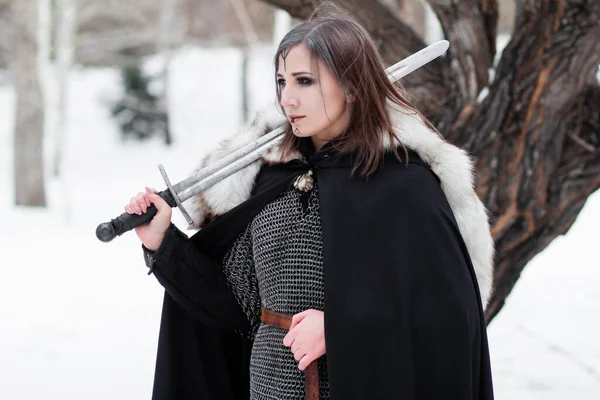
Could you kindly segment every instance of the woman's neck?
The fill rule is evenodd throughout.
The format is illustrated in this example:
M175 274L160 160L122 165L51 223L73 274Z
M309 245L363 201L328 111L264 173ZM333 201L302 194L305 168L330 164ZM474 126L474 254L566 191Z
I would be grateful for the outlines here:
M312 142L315 149L315 151L319 151L322 147L330 141L330 139L321 139L313 137L311 137Z

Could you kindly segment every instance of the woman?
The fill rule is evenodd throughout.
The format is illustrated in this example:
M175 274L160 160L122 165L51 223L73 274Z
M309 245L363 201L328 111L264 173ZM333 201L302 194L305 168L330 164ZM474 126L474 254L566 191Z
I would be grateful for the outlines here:
M155 399L193 398L236 399L492 399L493 395L483 309L490 292L493 250L485 209L473 190L471 164L464 152L446 143L405 98L400 88L390 84L373 42L361 26L344 18L310 20L292 30L282 41L275 56L277 98L283 118L261 115L248 130L227 141L204 161L203 166L281 124L286 126L283 143L255 163L194 198L194 218L200 231L189 239L170 222L171 209L152 189L136 195L124 209L141 215L152 202L159 210L151 223L135 229L143 244L148 266L166 290L153 395Z

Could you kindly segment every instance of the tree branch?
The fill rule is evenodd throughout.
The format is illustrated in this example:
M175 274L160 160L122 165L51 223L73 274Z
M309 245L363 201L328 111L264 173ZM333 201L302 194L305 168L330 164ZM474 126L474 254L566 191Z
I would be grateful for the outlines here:
M451 43L448 54L450 59L451 79L456 85L456 91L460 98L455 104L456 111L475 101L481 89L488 85L488 71L492 66L495 53L495 47L498 13L498 6L496 0L429 0L428 2L439 19L445 34L446 39Z

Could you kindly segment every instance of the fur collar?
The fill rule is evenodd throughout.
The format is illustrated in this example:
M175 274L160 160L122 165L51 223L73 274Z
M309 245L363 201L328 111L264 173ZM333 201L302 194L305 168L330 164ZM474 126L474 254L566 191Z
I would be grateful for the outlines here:
M448 143L436 133L427 128L419 116L411 115L395 106L390 106L389 110L398 138L408 148L414 151L426 162L441 181L441 186L452 209L473 264L477 278L483 304L485 309L492 290L494 247L485 207L474 191L473 163L465 151ZM279 148L275 147L267 152L261 159L227 178L190 200L191 204L188 209L194 221L194 227L199 228L212 219L229 211L249 198L255 179L262 165L285 162L302 157L299 151L286 159L281 158ZM280 126L286 122L285 117L274 109L267 112L258 113L253 123L234 136L222 142L219 147L205 158L199 168L209 165L230 152ZM386 147L390 148L390 143L386 143Z

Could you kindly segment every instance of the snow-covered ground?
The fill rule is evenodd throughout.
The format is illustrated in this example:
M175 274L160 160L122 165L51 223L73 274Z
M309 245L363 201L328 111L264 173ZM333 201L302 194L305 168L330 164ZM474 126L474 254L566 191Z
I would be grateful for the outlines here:
M0 399L148 399L151 393L162 293L154 278L147 276L136 234L130 233L106 245L95 238L96 226L120 213L125 202L145 185L164 188L156 164L163 163L174 182L184 178L195 165L200 155L211 148L219 138L235 130L240 124L239 90L241 55L233 49L204 51L188 48L178 54L172 67L170 104L175 145L167 150L157 141L146 143L122 143L115 125L109 118L106 102L118 94L118 70L74 70L71 79L64 175L59 181L48 176L48 209L41 210L13 207L12 158L13 91L9 86L0 86L0 214L3 228L0 232L1 263L3 283L0 293ZM599 399L600 395L600 267L596 245L600 236L600 194L592 195L573 228L530 263L502 311L488 329L497 399L503 400L524 399ZM270 62L273 49L264 48L252 54L251 74L253 106L274 101ZM183 218L176 213L176 223L184 228ZM48 139L47 154L51 154L52 142Z

